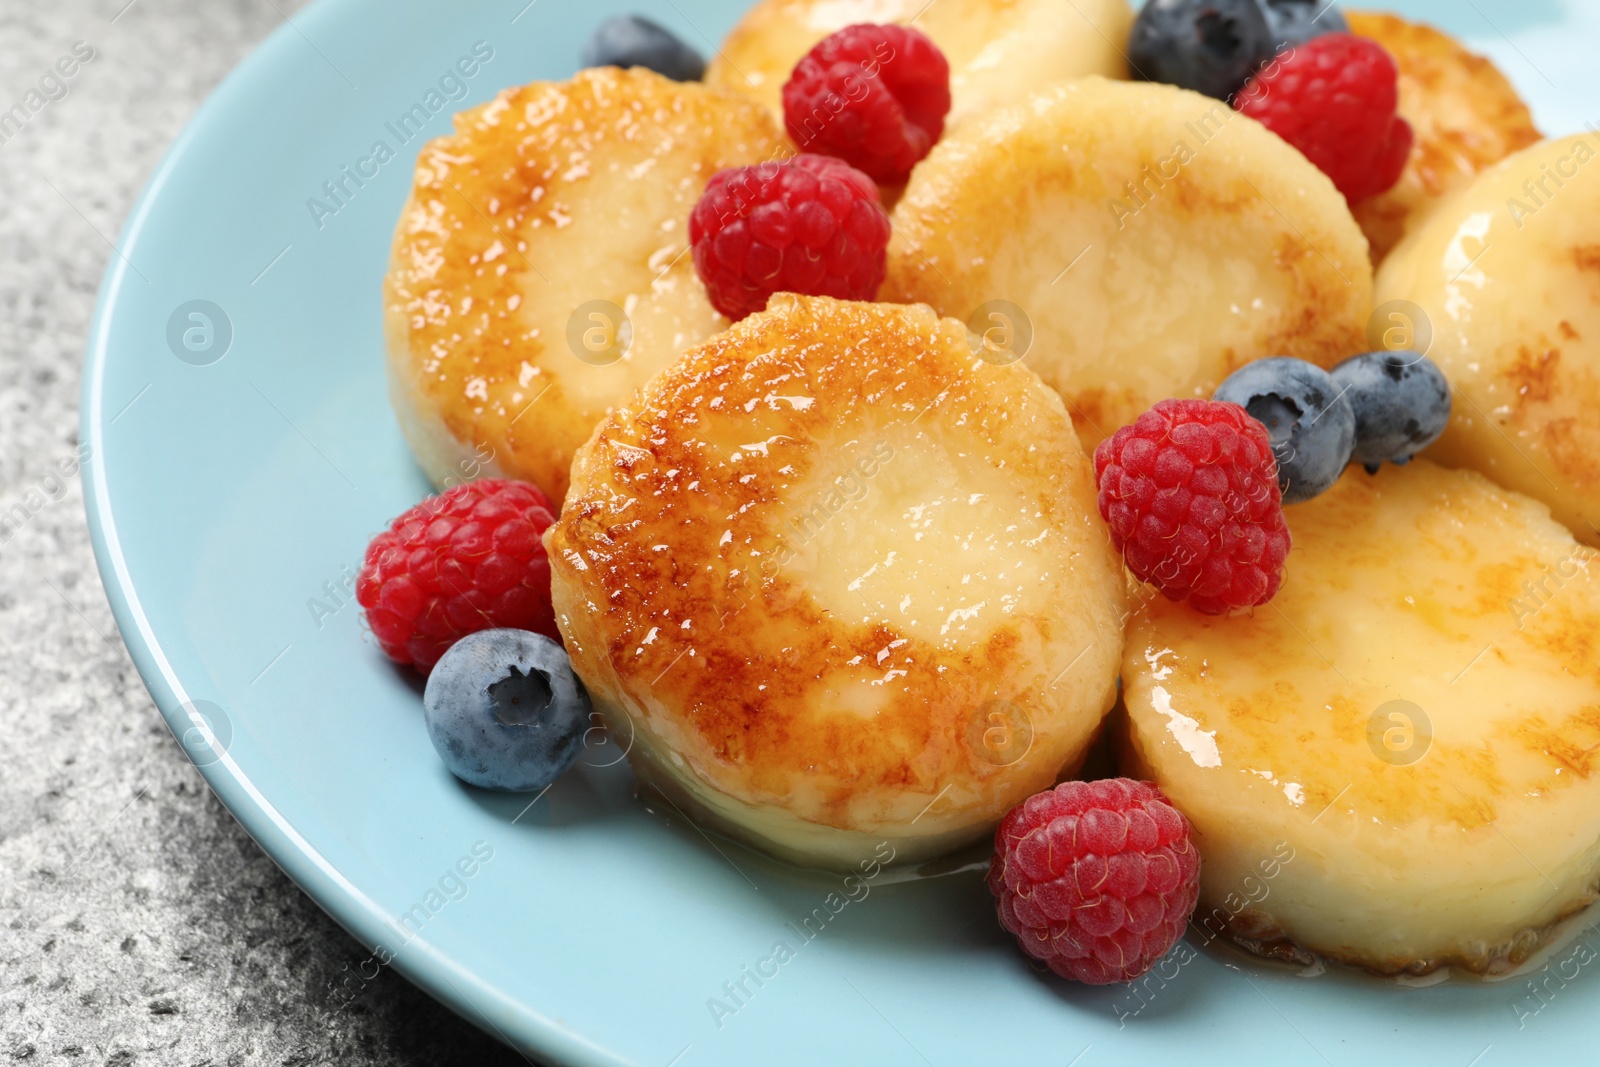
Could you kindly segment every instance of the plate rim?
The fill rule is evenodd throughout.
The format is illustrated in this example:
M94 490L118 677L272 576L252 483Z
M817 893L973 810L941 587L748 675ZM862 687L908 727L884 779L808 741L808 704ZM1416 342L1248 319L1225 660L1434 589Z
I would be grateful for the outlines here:
M132 266L124 252L140 238L169 179L183 168L196 144L214 133L245 96L272 82L294 58L301 31L286 18L244 55L205 96L164 151L131 204L100 279L85 341L79 392L78 440L90 449L81 469L86 522L99 577L124 646L173 738L199 723L183 707L191 697L147 615L124 554L106 475L108 422L104 386L115 342L112 327ZM407 942L412 950L386 964L439 1003L517 1052L576 1067L613 1067L637 1062L515 998L421 935ZM350 880L284 816L225 749L213 763L195 766L211 790L251 838L300 890L366 949L377 950L398 919ZM292 16L307 29L343 27L363 12L384 11L382 0L314 0ZM321 1018L329 1014L326 1006L312 1006Z
M79 398L78 438L90 450L81 470L86 522L98 574L124 646L173 739L199 724L182 706L192 699L147 616L124 555L106 476L105 378L113 341L111 323L132 266L123 251L139 238L168 179L184 164L191 147L221 123L237 95L257 81L269 79L286 61L300 31L285 19L233 66L200 103L160 159L131 206L101 278L85 342ZM351 881L288 821L224 748L216 761L194 768L246 833L304 894L369 951L375 951L398 920ZM450 1010L519 1053L531 1051L548 1060L580 1067L611 1067L631 1061L507 995L420 935L407 943L416 951L386 964ZM308 27L354 18L360 8L381 6L370 0L314 0L295 14Z

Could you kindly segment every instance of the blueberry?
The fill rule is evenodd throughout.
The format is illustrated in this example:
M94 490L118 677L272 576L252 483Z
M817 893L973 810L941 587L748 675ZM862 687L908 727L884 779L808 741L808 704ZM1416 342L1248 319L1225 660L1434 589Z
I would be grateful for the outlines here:
M515 629L493 629L473 633L456 642L433 667L424 691L424 710L430 739L444 763L458 778L482 788L505 791L530 791L545 788L569 768L577 756L590 723L590 700L561 645L542 635Z
M1285 505L1311 500L1334 484L1350 461L1355 445L1356 428L1355 413L1328 372L1302 360L1286 357L1274 357L1249 363L1223 382L1212 399L1240 404L1266 427L1278 464L1279 483Z
M1225 100L1240 90L1246 82L1273 54L1273 35L1261 6L1262 0L1149 0L1137 16L1130 38L1129 57L1135 78L1172 84Z
M610 17L598 26L582 50L581 61L585 67L614 66L625 68L636 66L645 67L676 81L689 82L702 80L706 63L699 53L662 26L639 15Z
M1257 0L1261 5L1272 35L1274 50L1278 52L1300 45L1326 33L1348 32L1348 24L1344 16L1327 0Z
M1402 464L1437 439L1448 425L1451 411L1450 385L1436 364L1418 352L1401 350L1368 352L1338 364L1330 374L1354 410L1356 421L1356 443L1353 459L1363 464L1373 474L1384 461Z

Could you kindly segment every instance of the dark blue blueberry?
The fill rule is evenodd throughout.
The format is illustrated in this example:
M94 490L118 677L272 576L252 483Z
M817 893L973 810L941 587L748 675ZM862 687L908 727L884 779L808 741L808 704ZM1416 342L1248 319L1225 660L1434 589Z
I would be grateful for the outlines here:
M577 757L590 722L590 700L561 645L540 634L515 629L494 629L472 633L454 644L434 666L424 691L424 710L430 739L444 763L459 779L482 788L505 791L530 791L545 788L567 770Z
M1324 34L1338 32L1348 32L1348 24L1342 13L1327 0L1258 0L1262 7L1272 35L1274 50L1280 52L1302 44Z
M1384 461L1403 464L1438 438L1446 428L1451 414L1451 396L1449 384L1437 365L1418 352L1401 350L1368 352L1348 359L1334 368L1331 375L1353 409L1356 420L1356 443L1353 459L1374 474Z
M1356 425L1354 412L1327 371L1307 362L1289 357L1274 357L1249 363L1223 382L1212 399L1239 404L1266 427L1278 465L1279 482L1284 504L1300 503L1318 495L1333 485L1350 461L1355 445Z
M1129 56L1134 78L1177 85L1226 101L1273 55L1273 35L1259 0L1149 0L1139 13L1130 36Z
M702 80L706 63L699 53L662 26L639 15L610 17L599 25L581 51L581 62L585 67L614 66L625 68L636 66L644 67L677 81L689 82Z

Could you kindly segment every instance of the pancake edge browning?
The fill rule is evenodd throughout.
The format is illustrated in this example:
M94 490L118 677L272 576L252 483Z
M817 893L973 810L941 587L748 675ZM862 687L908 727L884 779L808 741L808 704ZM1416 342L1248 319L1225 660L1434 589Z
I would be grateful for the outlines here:
M689 353L599 426L574 463L572 493L546 537L558 623L597 708L646 783L702 821L791 862L843 869L887 843L902 862L932 857L987 835L1010 807L1078 768L1115 698L1125 599L1123 570L1095 508L1092 473L1058 398L1021 365L995 366L974 358L964 327L921 306L858 304L780 294L767 309ZM992 624L977 637L932 640L882 619L848 620L823 612L803 584L774 560L776 520L792 515L791 495L857 436L906 432L967 444L989 439L1054 538L1051 578L1070 591L1072 603ZM969 742L975 714L997 700L1025 710L1033 740L1022 756L1002 766L986 760Z

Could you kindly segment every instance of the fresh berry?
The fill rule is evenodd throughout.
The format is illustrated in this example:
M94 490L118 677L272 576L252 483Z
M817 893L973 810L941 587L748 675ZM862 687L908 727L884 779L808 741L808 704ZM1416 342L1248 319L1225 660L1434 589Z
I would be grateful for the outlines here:
M550 570L540 536L554 520L550 501L534 486L520 482L491 479L462 484L405 512L369 544L356 587L357 598L382 649L391 659L427 672L456 641L472 632L501 627L533 630L559 640L552 609Z
M1348 32L1348 24L1342 13L1327 0L1259 0L1273 38L1274 51L1280 53L1327 33Z
M1238 94L1233 103L1240 112L1258 120L1296 148L1325 173L1351 204L1383 192L1398 182L1412 151L1413 131L1409 123L1398 115L1398 72L1394 60L1381 44L1346 33L1330 33L1313 39L1271 63Z
M1175 85L1225 100L1237 92L1273 54L1273 34L1259 0L1149 0L1137 16L1129 41L1129 63L1136 78Z
M721 171L713 175L689 219L689 234L695 266L715 309L734 321L763 309L774 292L871 301L885 277L890 226L873 180L838 159L804 153L790 159Z
M1240 405L1265 426L1277 464L1278 482L1284 504L1300 503L1321 494L1334 484L1351 460L1356 440L1356 422L1353 408L1329 373L1310 363L1289 357L1276 357L1250 362L1223 382L1212 399Z
M1007 814L998 829L988 879L1002 925L1015 936L1023 950L1062 976L1091 984L1129 982L1149 970L1180 939L1198 898L1200 861L1187 821L1153 784L1123 778L1088 782L1069 781L1033 796Z
M439 659L426 684L423 703L429 738L448 769L462 781L486 789L517 792L543 789L555 781L575 761L590 723L591 703L561 644L543 635L517 629L479 630L460 639Z
M1240 406L1195 399L1164 400L1098 445L1094 457L1100 512L1110 527L1113 542L1136 578L1154 585L1173 601L1185 601L1204 614L1223 614L1269 601L1279 588L1291 538L1282 511L1275 463L1265 428Z
M613 16L600 23L582 49L581 62L585 67L614 66L623 68L644 67L676 81L689 82L702 80L706 63L698 52L656 22L638 15Z
M895 186L907 182L914 165L925 157L941 136L951 102L948 64L942 52L921 31L900 25L852 25L821 40L796 66L782 92L787 132L801 150L839 157L880 183Z
M1368 352L1344 361L1333 369L1330 376L1353 410L1355 419L1355 447L1352 460L1362 463L1371 474L1384 462L1403 464L1442 435L1449 421L1452 403L1449 383L1438 366L1419 352L1401 350Z

